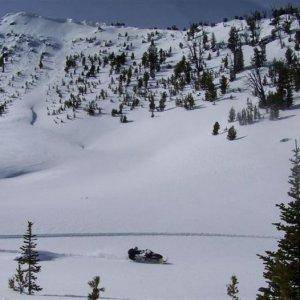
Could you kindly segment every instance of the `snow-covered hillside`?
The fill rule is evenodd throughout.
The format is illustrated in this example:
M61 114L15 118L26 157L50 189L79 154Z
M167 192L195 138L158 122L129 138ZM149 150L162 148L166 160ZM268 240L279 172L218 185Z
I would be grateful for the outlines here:
M227 141L228 113L232 106L238 111L250 104L257 105L259 99L252 94L247 75L252 67L253 46L243 45L245 70L239 73L224 95L219 92L215 102L205 101L205 91L186 86L178 95L172 95L167 80L173 73L173 68L183 57L190 57L186 31L156 30L121 27L53 20L26 13L8 14L0 22L0 43L2 51L7 54L4 73L0 73L0 104L6 103L5 113L0 117L0 263L4 270L0 275L0 295L5 299L17 299L16 295L8 292L7 278L15 267L14 259L20 240L5 240L10 235L22 234L27 219L34 221L36 233L52 235L95 233L120 233L124 237L65 238L52 238L40 240L41 250L67 254L41 264L45 272L41 280L44 286L44 294L51 298L80 297L85 291L85 283L99 271L107 288L107 299L224 299L226 284L233 272L240 276L242 299L252 299L262 281L262 267L255 254L275 246L277 233L271 224L278 219L278 211L274 204L287 200L290 150L295 139L300 139L300 94L294 91L294 106L280 112L280 117L274 121L269 120L269 113L261 108L262 118L250 125L241 126L234 122L238 135L235 141ZM214 34L219 47L218 51L204 50L205 66L214 73L214 83L219 87L220 75L229 78L229 69L219 67L232 55L226 45L231 26L236 26L244 36L247 32L246 20L234 20L211 27L205 26L201 29L210 37ZM148 51L152 39L165 57L154 79L150 78L147 88L155 98L156 107L163 92L168 93L164 111L155 111L152 118L149 109L149 98L135 90L138 80L144 76L144 68L140 64L144 53ZM267 75L267 66L275 59L284 59L288 47L295 48L295 33L300 27L297 19L291 21L291 35L282 33L282 47L279 39L270 40L273 27L267 18L261 21L261 39L269 40L266 46L267 61L262 71ZM126 261L126 250L134 244L159 250L167 255L172 265L164 266L136 266ZM113 52L116 56L126 53L126 64L120 69L132 67L131 81L120 85L120 74L112 72L106 57ZM177 99L190 93L195 97L195 109L189 111L175 104ZM110 114L113 108L118 110L121 102L128 122L124 124ZM213 125L217 120L221 126L221 135L211 135ZM93 65L99 66L95 76L86 77L86 71ZM65 282L64 276L69 277L68 287L57 285L57 278ZM65 70L68 59L75 59L76 67ZM275 90L269 81L265 90ZM155 236L159 233L168 233L176 236ZM210 238L201 238L201 234L211 234ZM211 277L216 277L216 283L211 282ZM138 98L137 106L131 103ZM145 232L154 236L144 237ZM80 278L74 275L82 271ZM88 114L90 108L95 115Z

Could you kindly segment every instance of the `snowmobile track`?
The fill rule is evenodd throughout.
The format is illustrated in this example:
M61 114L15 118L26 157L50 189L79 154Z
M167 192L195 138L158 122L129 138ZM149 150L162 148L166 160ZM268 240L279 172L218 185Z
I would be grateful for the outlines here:
M62 238L85 237L140 237L138 236L145 237L149 236L168 237L216 237L235 238L270 239L278 239L278 237L270 235L255 235L237 234L215 233L209 233L201 232L203 233L187 232L173 232L175 233L169 232L122 232L108 233L110 232L104 233L67 233L37 234L37 238ZM17 239L22 238L23 235L16 234L14 235L5 235L1 234L0 239Z

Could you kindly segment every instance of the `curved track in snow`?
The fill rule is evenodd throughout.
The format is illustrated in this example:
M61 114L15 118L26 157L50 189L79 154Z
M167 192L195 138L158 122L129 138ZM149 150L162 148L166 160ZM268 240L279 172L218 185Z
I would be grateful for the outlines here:
M37 234L36 236L39 238L62 238L85 237L130 237L149 236L156 237L154 236L163 237L215 237L236 238L246 238L269 239L278 239L278 237L270 235L254 235L238 234L216 233L208 233L202 232L198 233L194 232L121 232L111 233L69 233ZM0 239L17 239L22 238L22 235L0 235Z

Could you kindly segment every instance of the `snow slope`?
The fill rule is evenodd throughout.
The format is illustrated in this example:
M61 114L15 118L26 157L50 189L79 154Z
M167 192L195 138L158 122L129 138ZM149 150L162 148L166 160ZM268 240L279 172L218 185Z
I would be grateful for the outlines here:
M274 235L271 224L277 211L273 205L286 198L288 169L287 163L293 140L299 137L298 127L299 119L298 109L283 111L280 121L272 122L266 119L252 126L245 126L238 129L240 139L232 143L228 142L223 134L217 137L211 137L211 125L217 120L226 127L228 110L233 106L237 109L244 106L247 98L257 101L248 91L232 93L232 100L226 95L215 105L202 101L202 95L197 99L198 109L187 111L175 107L174 100L170 99L165 112L156 114L155 119L149 118L147 107L128 112L128 119L134 121L123 126L109 115L117 100L112 93L107 100L100 102L104 112L100 117L87 117L85 112L78 112L78 119L69 121L63 113L55 117L47 116L46 111L53 104L55 95L47 92L49 86L57 84L62 79L65 55L82 51L92 54L96 47L79 39L96 35L101 40L113 39L113 48L117 49L122 43L121 37L127 30L131 33L137 59L149 47L133 37L140 35L144 36L151 31L132 28L119 28L107 27L102 33L90 26L44 19L37 16L21 13L3 18L0 27L1 31L27 35L38 40L47 39L47 43L56 46L51 48L47 69L38 70L38 79L32 81L33 87L20 89L21 99L16 99L9 108L7 115L0 119L3 143L1 149L1 199L8 199L1 202L0 223L1 233L21 233L25 218L30 218L39 224L37 231L46 233L57 232L132 232L136 231L161 232L206 232ZM172 61L180 58L181 54L176 48L182 37L181 32L162 31L158 44L166 48L171 45L176 49ZM21 59L12 72L31 67L33 72L34 64ZM217 39L226 38L229 26L220 28L216 25ZM243 73L239 80L232 84L232 89L248 85ZM99 74L103 86L108 82L105 70ZM273 51L268 53L270 59L281 53ZM13 225L6 222L13 214L15 220ZM251 54L246 47L246 63ZM282 138L290 138L288 143L280 143ZM22 53L38 51L24 48ZM220 58L216 57L210 64L217 63ZM97 89L87 97L97 94ZM44 49L43 44L36 47ZM54 217L55 222L48 221Z
M0 118L0 235L23 234L26 219L35 222L35 231L42 234L95 233L208 233L255 236L277 236L271 223L277 220L279 214L274 204L287 200L289 167L288 160L294 139L299 139L300 103L299 95L295 94L295 108L281 112L280 120L269 121L268 116L256 124L241 127L237 123L238 139L232 142L227 141L225 133L215 137L211 135L212 126L216 120L225 128L229 109L233 106L237 109L244 107L248 98L256 103L257 99L251 94L247 85L246 72L241 73L228 94L219 98L215 105L204 101L202 91L196 98L197 109L190 112L175 106L174 99L169 98L165 112L155 112L155 118L150 118L147 101L134 110L125 109L130 123L122 124L110 115L111 109L118 106L119 99L112 94L100 103L103 114L89 118L83 110L78 111L76 119L69 119L66 111L54 116L47 113L60 105L53 91L63 79L66 55L83 52L91 54L105 48L104 43L111 41L110 51L121 51L123 42L129 39L137 60L150 44L142 42L152 30L104 26L95 26L66 21L58 21L24 13L6 15L0 22L1 42L14 51L13 60L1 76L1 85L5 88L0 100L11 99L6 114ZM65 257L43 263L45 270L41 278L47 294L82 296L87 281L95 273L102 272L110 295L116 299L224 299L225 285L234 271L240 276L242 299L252 299L261 281L262 265L254 255L274 246L275 241L271 239L244 239L185 237L104 237L85 239L46 239L40 241L41 250L57 253L72 253L71 257ZM156 267L133 266L123 258L132 243L160 250L170 256L172 264L161 270L156 279ZM6 285L7 274L14 271L12 258L17 254L6 252L18 249L19 240L0 240L0 260L6 270L1 273L0 295L7 299L15 299L16 295L8 293ZM163 49L173 48L173 56L166 62L175 63L188 49L178 47L179 42L184 40L184 32L160 30L156 44ZM206 31L214 32L218 41L226 40L231 24L240 25L241 21L231 21L225 27L222 23ZM91 99L109 84L108 69L103 69L94 83L100 83L87 97ZM71 283L68 287L56 286L56 271L67 269ZM267 49L268 60L285 55L276 39ZM118 257L112 262L101 257L99 261L85 255L96 250ZM220 59L228 53L226 49L206 63L213 69L217 69ZM245 64L249 67L252 49L244 45ZM40 54L47 51L44 69L37 69ZM264 35L269 35L268 21L264 21ZM158 78L169 75L170 70L159 73ZM97 41L90 43L85 39L94 37ZM72 255L78 253L84 256L77 259ZM210 281L216 274L216 284ZM82 270L84 274L74 276ZM281 142L286 137L288 142Z

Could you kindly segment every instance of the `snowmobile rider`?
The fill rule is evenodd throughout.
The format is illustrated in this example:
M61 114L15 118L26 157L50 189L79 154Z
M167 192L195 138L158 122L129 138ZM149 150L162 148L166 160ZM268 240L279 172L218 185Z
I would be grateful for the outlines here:
M140 254L142 251L139 250L138 247L135 247L128 250L128 255L129 259L134 260L136 255Z

